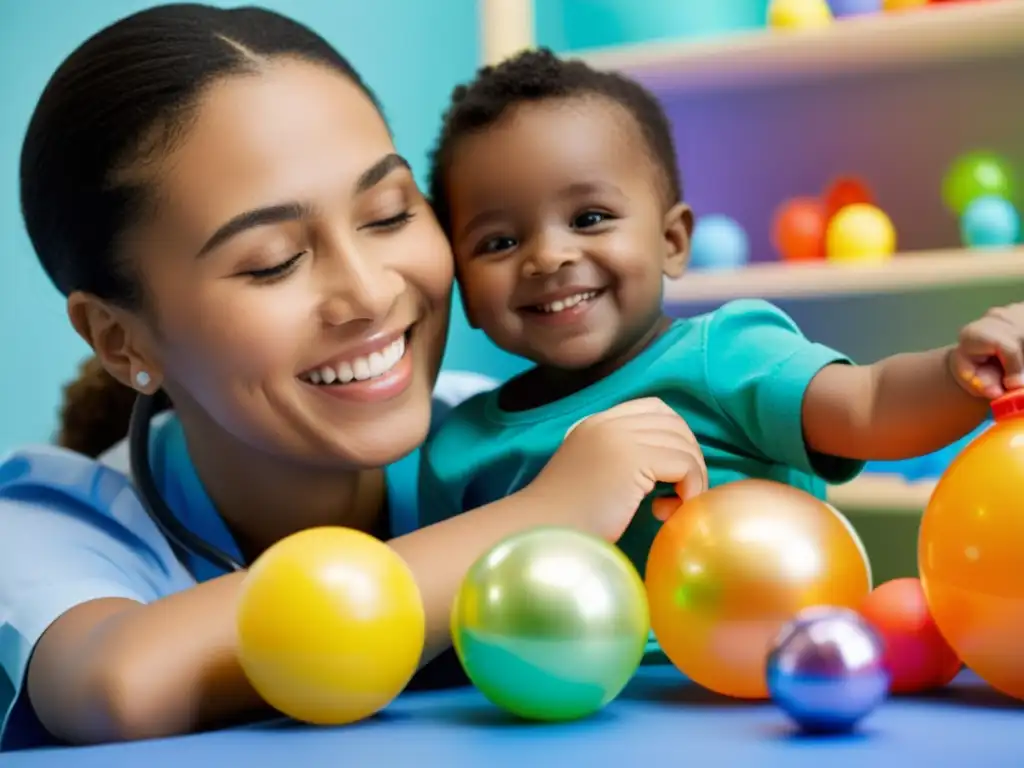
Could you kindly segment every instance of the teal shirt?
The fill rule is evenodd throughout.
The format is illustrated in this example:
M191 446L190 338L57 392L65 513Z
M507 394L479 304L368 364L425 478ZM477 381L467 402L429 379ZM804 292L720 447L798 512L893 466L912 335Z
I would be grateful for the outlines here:
M628 400L658 396L684 418L697 437L705 457L711 487L746 478L763 478L787 484L824 498L826 483L842 483L856 476L863 463L809 453L802 433L802 401L810 381L825 365L851 362L838 352L808 340L787 314L762 300L734 301L709 314L675 321L665 333L628 364L602 380L561 400L528 411L510 412L500 409L497 389L474 396L455 408L421 454L419 520L424 526L505 497L530 483L560 446L568 430L579 420ZM650 545L661 524L650 513L650 499L674 492L668 487L660 487L644 503L618 544L643 575Z

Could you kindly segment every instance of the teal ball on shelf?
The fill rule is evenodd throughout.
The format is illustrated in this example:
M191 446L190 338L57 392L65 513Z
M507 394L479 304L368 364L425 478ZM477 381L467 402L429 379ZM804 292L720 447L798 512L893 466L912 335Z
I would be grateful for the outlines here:
M690 264L694 269L709 270L735 269L744 266L749 260L749 241L746 232L735 220L725 215L717 214L702 217L697 221L691 239L691 255Z
M1020 234L1020 216L1012 203L1003 197L990 195L975 199L965 210L960 221L961 235L964 245L970 248L983 249L1004 248L1017 244Z

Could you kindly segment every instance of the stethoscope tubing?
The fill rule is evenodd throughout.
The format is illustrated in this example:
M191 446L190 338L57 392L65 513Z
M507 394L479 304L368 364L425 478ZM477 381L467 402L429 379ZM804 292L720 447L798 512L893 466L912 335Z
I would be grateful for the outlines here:
M229 555L210 544L186 528L174 514L165 501L154 480L149 458L149 439L151 422L157 411L155 396L139 394L133 406L129 429L129 444L130 468L139 498L146 512L158 528L174 547L203 559L216 567L229 571L241 571L245 567Z

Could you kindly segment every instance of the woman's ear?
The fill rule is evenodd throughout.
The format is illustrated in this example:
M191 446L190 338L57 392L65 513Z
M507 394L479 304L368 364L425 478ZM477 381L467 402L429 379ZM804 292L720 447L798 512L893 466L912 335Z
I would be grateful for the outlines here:
M665 215L663 228L665 245L665 255L663 267L663 274L669 278L678 278L685 272L690 256L690 245L694 222L692 210L684 203L680 202L673 206Z
M88 293L74 292L67 299L67 314L72 325L81 338L92 348L97 359L110 374L122 384L145 394L151 394L160 388L162 380L162 371L153 354L149 335L140 317Z

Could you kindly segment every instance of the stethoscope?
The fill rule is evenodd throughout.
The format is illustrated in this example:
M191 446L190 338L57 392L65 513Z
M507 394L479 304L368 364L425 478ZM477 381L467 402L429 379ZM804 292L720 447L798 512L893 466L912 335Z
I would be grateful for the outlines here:
M157 412L155 396L139 394L133 406L129 429L129 446L130 468L141 503L151 519L171 544L178 549L203 559L216 567L229 571L242 571L244 567L228 554L213 546L186 528L174 514L164 500L154 480L149 460L149 442L151 421Z

